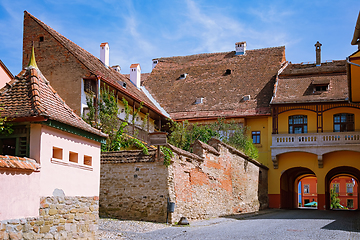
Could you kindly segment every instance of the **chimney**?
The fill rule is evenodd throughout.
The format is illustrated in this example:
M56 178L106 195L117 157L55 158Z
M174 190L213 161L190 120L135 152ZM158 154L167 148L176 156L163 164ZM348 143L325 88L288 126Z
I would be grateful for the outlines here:
M141 78L141 69L140 64L136 63L138 64L131 64L130 69L130 81L138 88L140 88Z
M106 41L105 43L101 43L100 46L100 59L104 65L108 67L109 65L109 45Z
M238 42L236 43L235 44L236 54L234 55L244 55L246 51L246 42Z
M317 41L318 42L314 45L316 48L316 66L320 66L321 64L321 48L322 44Z
M153 59L152 62L152 69L157 65L158 61L157 59Z

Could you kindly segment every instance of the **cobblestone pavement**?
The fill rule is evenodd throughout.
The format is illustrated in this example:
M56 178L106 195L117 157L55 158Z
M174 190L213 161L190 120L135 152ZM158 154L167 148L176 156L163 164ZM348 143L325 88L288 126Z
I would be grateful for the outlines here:
M140 221L120 220L114 219L100 218L99 223L98 239L129 239L124 236L127 235L131 236L132 234L144 233L170 227L170 225L158 223L146 222Z
M207 220L190 222L190 226L183 227L179 226L174 226L170 227L165 224L157 224L153 223L132 221L100 220L100 229L102 229L102 239L189 239L207 239L211 240L226 239L277 239L342 239L360 239L360 211L329 211L307 210L303 209L301 210L270 210L262 211L258 214L243 214L219 218L215 218Z

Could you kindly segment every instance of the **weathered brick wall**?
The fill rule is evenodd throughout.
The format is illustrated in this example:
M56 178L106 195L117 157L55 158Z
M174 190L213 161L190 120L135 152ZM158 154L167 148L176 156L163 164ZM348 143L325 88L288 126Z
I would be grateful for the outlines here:
M100 217L111 217L121 219L127 219L142 220L158 222L166 222L166 211L168 192L167 178L168 178L167 168L163 164L163 160L157 161L155 155L155 151L151 151L148 156L142 154L142 151L127 151L103 153L101 157L100 205Z
M157 162L154 151L148 156L143 155L140 151L126 151L111 153L103 153L101 159L100 210L100 216L161 222L166 222L167 206L167 197L176 204L174 213L169 214L169 222L175 223L183 216L193 220L232 214L256 211L267 206L267 168L234 148L225 144L213 138L208 145L198 141L194 144L192 153L170 146L173 150L174 156L168 169L163 164L163 159Z
M8 220L0 221L0 239L73 239L81 238L82 239L97 239L96 234L98 227L98 197L68 197L45 197L41 198L39 214L41 216L34 218L27 218Z
M267 206L267 198L265 199L262 194L267 194L267 185L262 183L267 181L267 169L259 163L249 158L241 152L213 138L208 145L198 141L194 144L193 149L194 154L187 153L179 149L173 148L175 154L173 163L169 168L171 178L170 187L170 195L171 201L176 203L175 211L171 216L171 222L177 222L183 215L190 220L194 220L239 213L258 211L261 206ZM261 184L259 182L259 174L260 170L262 179Z
M32 18L25 12L24 19L23 42L23 68L27 66L29 62L32 46L34 43L36 61L39 68L51 85L59 94L64 101L80 116L81 88L81 81L82 77L86 76L89 72L78 59L73 56L67 49ZM41 36L43 41L39 40Z

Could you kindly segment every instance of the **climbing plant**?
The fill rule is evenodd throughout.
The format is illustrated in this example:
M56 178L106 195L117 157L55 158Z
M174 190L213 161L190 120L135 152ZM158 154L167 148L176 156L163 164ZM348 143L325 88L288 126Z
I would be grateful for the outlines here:
M83 116L83 119L92 126L99 129L108 135L108 137L105 144L102 144L101 149L103 151L118 151L122 149L128 149L133 147L142 149L144 154L148 154L148 149L145 144L136 138L138 132L134 132L132 137L127 132L127 127L129 124L130 113L132 115L131 124L135 124L135 120L143 105L143 103L141 103L139 108L135 109L132 114L128 102L122 97L122 102L124 106L125 117L123 121L118 118L119 108L117 102L118 101L113 91L111 91L107 88L103 87L100 96L100 100L96 107L94 103L94 98L91 96L87 96L87 105L89 109L89 112Z

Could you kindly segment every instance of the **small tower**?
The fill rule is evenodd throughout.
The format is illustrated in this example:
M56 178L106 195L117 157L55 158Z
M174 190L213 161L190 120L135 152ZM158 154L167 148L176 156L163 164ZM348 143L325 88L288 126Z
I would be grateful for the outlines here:
M322 44L317 41L318 42L314 45L316 48L316 66L320 66L321 64L321 48Z
M140 64L136 63L138 64L131 64L130 69L130 81L138 88L140 88L141 82L141 69Z
M105 43L101 43L100 46L100 59L104 65L108 67L109 65L109 45L106 41Z

